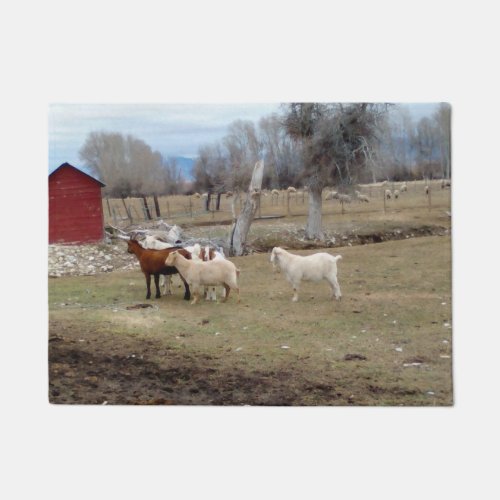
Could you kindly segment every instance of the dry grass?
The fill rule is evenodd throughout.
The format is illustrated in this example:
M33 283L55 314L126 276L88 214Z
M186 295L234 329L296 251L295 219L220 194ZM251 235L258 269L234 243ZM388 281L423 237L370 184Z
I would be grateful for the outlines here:
M93 276L54 279L49 281L49 306L51 346L51 402L118 403L325 405L452 405L451 322L451 249L449 237L428 237L338 249L344 259L339 264L339 281L344 298L341 302L330 301L327 283L303 285L298 303L291 303L292 290L281 274L273 274L267 253L232 259L241 269L242 303L238 305L233 296L224 304L206 302L193 306L182 300L182 288L176 288L173 296L149 302L155 307L128 311L124 306L145 301L145 282L140 272L118 272Z

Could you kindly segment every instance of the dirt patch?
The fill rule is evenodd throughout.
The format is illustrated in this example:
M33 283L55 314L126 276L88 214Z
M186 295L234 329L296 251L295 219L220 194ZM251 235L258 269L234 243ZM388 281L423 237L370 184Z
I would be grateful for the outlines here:
M436 235L442 236L450 234L450 229L442 226L428 225L423 226L389 230L366 233L358 232L339 233L325 232L325 240L305 240L305 231L301 230L295 230L284 232L277 237L273 234L260 236L252 240L250 245L253 250L259 252L266 252L271 251L274 246L283 246L289 249L302 250L323 248L327 247L331 248L378 243L389 241Z
M53 333L58 327L53 323L49 343L49 402L57 404L111 404L126 405L130 404L181 405L259 405L282 406L308 404L305 396L322 398L323 404L348 404L347 400L342 403L342 393L337 391L333 385L310 381L298 371L291 369L246 371L236 366L229 366L216 357L203 354L197 355L165 347L154 341L139 343L129 342L114 342L101 332L100 334L87 332L79 339L63 334Z
M349 353L344 356L344 361L349 361L358 360L362 361L367 360L367 357L363 355L357 354L349 354Z

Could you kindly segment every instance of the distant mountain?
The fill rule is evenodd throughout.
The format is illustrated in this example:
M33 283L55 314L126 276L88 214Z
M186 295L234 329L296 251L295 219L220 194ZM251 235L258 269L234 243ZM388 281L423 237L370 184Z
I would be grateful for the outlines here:
M185 180L193 180L192 169L195 162L195 160L191 158L183 157L173 157L176 161L179 168L180 169Z

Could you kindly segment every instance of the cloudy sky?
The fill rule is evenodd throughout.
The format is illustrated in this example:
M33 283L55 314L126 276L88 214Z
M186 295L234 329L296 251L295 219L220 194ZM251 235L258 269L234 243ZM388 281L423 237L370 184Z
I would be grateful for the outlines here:
M236 119L250 120L257 123L260 118L279 110L280 103L218 104L90 104L50 104L49 109L49 173L63 163L68 162L80 168L85 167L80 162L78 152L84 143L89 133L94 131L117 132L124 134L130 134L142 140L166 157L179 156L194 158L197 154L199 146L221 139L227 132L228 125ZM437 104L427 103L408 104L414 118L418 119L433 112Z

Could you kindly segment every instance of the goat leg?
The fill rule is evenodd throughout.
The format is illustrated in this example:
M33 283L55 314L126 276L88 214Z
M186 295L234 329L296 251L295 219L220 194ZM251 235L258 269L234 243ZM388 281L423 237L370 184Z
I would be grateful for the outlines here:
M146 282L147 288L147 292L146 299L150 299L151 297L151 292L150 288L151 282L151 276L149 273L145 273Z
M158 299L161 297L160 289L159 284L159 273L155 273L154 276L154 281L156 289L156 293L155 298Z
M185 291L184 300L189 300L191 299L191 295L189 286L188 284L182 275L179 272L179 275L184 284L185 288Z

